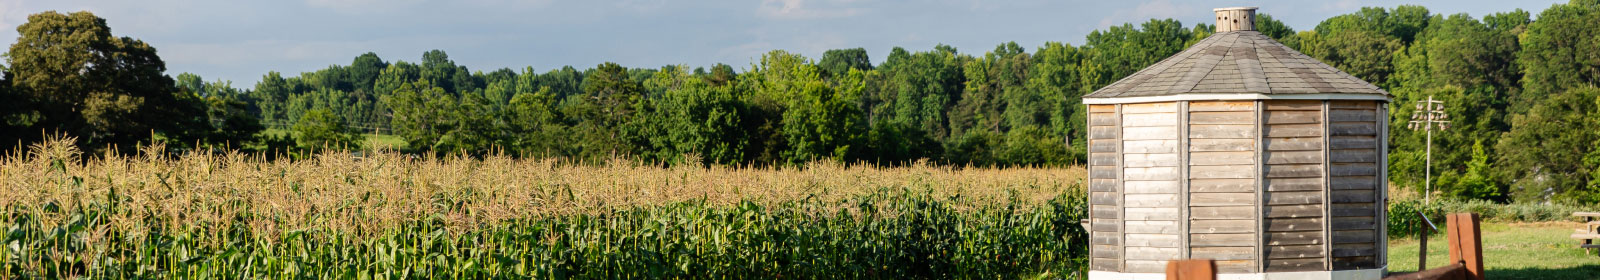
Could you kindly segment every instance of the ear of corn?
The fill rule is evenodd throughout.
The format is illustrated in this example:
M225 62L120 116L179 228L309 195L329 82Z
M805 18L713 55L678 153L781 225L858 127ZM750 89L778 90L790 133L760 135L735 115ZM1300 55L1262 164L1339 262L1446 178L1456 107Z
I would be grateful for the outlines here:
M802 168L654 167L618 161L608 166L573 165L551 160L525 160L502 157L425 159L382 153L358 158L332 152L301 160L266 161L250 155L193 153L166 157L159 148L139 157L102 156L88 159L48 142L0 159L1 206L5 249L0 255L0 278L339 278L343 279L622 278L1080 278L1085 268L1087 237L1078 224L1087 208L1080 185L1083 169L959 169L924 166L882 168L821 163Z

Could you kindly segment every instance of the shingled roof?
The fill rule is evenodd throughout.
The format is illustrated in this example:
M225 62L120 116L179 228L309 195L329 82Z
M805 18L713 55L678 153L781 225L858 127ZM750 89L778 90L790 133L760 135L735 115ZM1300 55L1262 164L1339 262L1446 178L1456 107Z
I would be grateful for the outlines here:
M1376 98L1386 98L1390 95L1380 88L1287 47L1256 31L1245 30L1219 32L1172 56L1085 96L1091 98L1147 97L1192 94L1230 94L1273 95L1306 94L1341 94L1372 95Z

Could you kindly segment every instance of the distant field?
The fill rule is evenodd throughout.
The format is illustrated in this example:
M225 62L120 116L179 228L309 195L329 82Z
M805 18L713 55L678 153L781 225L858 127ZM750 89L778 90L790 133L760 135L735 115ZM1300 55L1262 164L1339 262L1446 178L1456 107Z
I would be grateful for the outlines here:
M1600 279L1600 257L1592 253L1585 255L1583 250L1576 248L1577 241L1568 237L1579 224L1574 222L1551 222L1547 223L1482 223L1485 260L1488 279ZM1417 270L1418 242L1415 238L1390 241L1388 265L1391 272L1412 272ZM1443 234L1430 237L1428 247L1428 264L1430 268L1444 265L1448 260L1448 248Z
M405 141L397 135L365 133L361 135L365 137L364 147L380 148L385 149L400 149L406 146ZM292 130L278 129L267 129L262 132L265 135L280 136L287 134L294 134Z
M554 160L415 156L383 152L354 157L347 153L313 155L301 160L265 160L243 154L151 154L85 160L67 141L34 146L25 157L0 157L0 228L6 229L6 253L0 253L0 278L351 278L358 275L376 278L672 278L717 276L735 278L1073 278L1084 268L1086 236L1078 224L1084 213L1083 168L960 169L934 166L880 167L817 163L801 168L661 167L618 160L603 166L569 164Z

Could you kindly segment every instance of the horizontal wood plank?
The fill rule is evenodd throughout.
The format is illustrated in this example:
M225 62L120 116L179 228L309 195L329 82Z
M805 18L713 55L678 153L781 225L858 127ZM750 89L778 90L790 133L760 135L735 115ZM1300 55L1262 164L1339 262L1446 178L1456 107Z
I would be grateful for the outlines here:
M1323 225L1324 219L1320 218L1273 218L1265 221L1268 232L1298 231L1315 230L1321 230Z
M1258 226L1252 214L1251 217L1241 217L1241 219L1227 220L1192 220L1189 228L1192 233L1255 233Z
M1374 149L1378 148L1376 136L1333 136L1332 135L1328 149Z
M1378 185L1376 176L1339 176L1331 178L1332 187L1331 185L1330 188L1336 190L1370 190L1377 189Z
M1138 247L1127 247L1125 254L1125 258L1130 261L1153 260L1165 260L1180 259L1181 252L1179 248Z
M1280 205L1322 204L1323 200L1323 193L1319 191L1298 191L1294 192L1269 192L1265 194L1265 205Z
M1256 133L1254 125L1218 124L1208 124L1202 125L1199 124L1195 125L1190 125L1189 136L1192 138L1217 139L1244 139L1255 138Z
M1191 152L1189 158L1191 167L1192 166L1238 165L1254 165L1256 156L1255 153L1250 151L1238 151L1236 152Z
M1251 193L1196 193L1190 192L1189 206L1247 206L1254 205L1255 201L1255 194Z
M1376 256L1378 249L1371 243L1354 243L1350 244L1334 244L1332 250L1332 257L1346 257L1369 256Z
M1168 153L1156 154L1131 154L1124 154L1124 159L1123 166L1131 168L1142 167L1174 167L1178 166L1180 162L1177 154Z
M1323 217L1323 205L1318 204L1312 205L1273 205L1265 206L1266 217L1271 218L1296 218L1319 217Z
M1101 105L1088 105L1088 111L1092 113L1111 113L1115 112L1115 105L1109 104L1105 104Z
M1272 192L1283 191L1320 191L1325 183L1322 177L1314 177L1312 178L1273 178L1265 179L1264 182L1267 186L1267 190Z
M1177 153L1178 141L1174 140L1132 140L1130 141L1123 141L1122 145L1124 153Z
M1318 100L1269 100L1264 102L1266 111L1293 110L1305 110L1320 111L1322 108L1322 101Z
M1323 139L1320 137L1294 137L1292 138L1272 138L1266 139L1265 148L1269 151L1321 151L1323 148Z
M1112 113L1090 113L1088 119L1087 125L1092 126L1115 126L1117 121L1116 114Z
M1376 110L1378 101L1363 100L1333 100L1329 102L1329 107L1336 109L1359 109Z
M1146 103L1126 104L1122 104L1122 113L1127 114L1147 113L1176 112L1177 106L1175 102L1160 102L1156 103Z
M1115 193L1111 192L1092 192L1090 196L1091 205L1117 206L1119 196Z
M1218 166L1193 166L1189 167L1189 177L1195 179L1244 179L1255 178L1256 174L1254 165L1220 165Z
M1172 181L1129 181L1125 183L1125 193L1130 194L1175 194L1179 193L1179 183L1176 181Z
M1151 181L1174 180L1179 179L1177 167L1144 167L1142 168L1124 168L1123 172L1124 180L1131 181Z
M1323 169L1321 164L1285 164L1281 165L1266 165L1266 178L1295 178L1320 177L1324 174Z
M1169 248L1177 248L1179 244L1179 236L1172 234L1126 234L1125 237L1126 246L1131 247L1146 247Z
M1120 144L1120 141L1112 140L1093 139L1089 142L1091 153L1113 153L1117 152L1117 149Z
M1330 201L1333 203L1370 203L1376 201L1376 196L1374 190L1332 190L1330 196Z
M1253 112L1255 105L1255 101L1191 101L1188 109L1192 112L1212 112L1223 111L1246 112Z
M1280 259L1315 258L1320 258L1324 256L1323 245L1269 245L1265 246L1267 255L1266 258L1270 260Z
M1293 232L1270 232L1266 237L1266 244L1271 246L1290 245L1311 245L1322 244L1325 242L1321 231L1295 231Z
M1334 217L1367 217L1376 216L1377 212L1375 203L1335 203L1330 206L1332 210L1330 214Z
M1119 134L1119 129L1114 126L1095 126L1089 128L1089 139L1116 139Z
M1209 259L1221 261L1228 260L1250 260L1255 258L1254 250L1256 249L1252 246L1234 247L1197 247L1191 248L1191 257L1197 259Z
M1255 139L1191 139L1189 143L1190 145L1189 150L1192 152L1226 152L1249 151L1255 151Z
M1333 234L1333 244L1356 243L1364 243L1369 245L1377 240L1377 238L1374 230L1336 230Z
M1142 207L1146 208L1169 207L1179 207L1178 194L1127 194L1124 198L1125 207Z
M1288 124L1317 124L1322 122L1322 116L1320 111L1268 111L1263 118L1263 123L1271 125Z
M1123 139L1130 140L1173 140L1177 139L1177 127L1173 126L1161 126L1157 127L1124 127L1122 131L1123 133Z
M1376 221L1371 217L1335 217L1331 219L1332 228L1338 230L1376 229Z
M1179 217L1179 212L1177 208L1133 208L1123 208L1126 221L1176 221Z
M1281 124L1279 125L1268 125L1264 127L1266 137L1320 137L1323 130L1321 124Z
M1329 134L1332 136L1360 136L1377 135L1377 124L1373 122L1335 122L1330 124L1329 129Z
M1189 124L1194 125L1228 124L1249 125L1254 125L1254 116L1253 112L1247 111L1225 112L1196 112L1191 109L1189 120Z
M1091 270L1097 271L1118 272L1122 263L1122 259L1095 258L1091 260L1090 267Z
M1198 220L1220 219L1225 220L1252 219L1256 218L1254 206L1196 206L1189 208L1191 215L1191 219Z
M1329 112L1331 120L1335 122L1374 122L1378 119L1376 110L1358 109L1334 109Z
M1180 228L1176 221L1127 221L1125 227L1126 233L1139 234L1179 234L1179 230Z
M1177 113L1149 113L1131 114L1125 113L1122 117L1122 122L1121 126L1126 127L1170 127L1178 125Z
M1266 164L1304 164L1323 163L1323 151L1269 151L1262 156L1266 158Z
M1305 271L1319 271L1324 270L1325 266L1324 259L1318 257L1316 258L1290 259L1271 259L1266 261L1266 267L1264 271L1269 272L1282 272Z
M1340 163L1331 165L1330 172L1332 176L1376 176L1378 169L1376 163Z
M1251 233L1231 233L1227 234L1190 234L1190 246L1195 247L1245 247L1254 246L1256 242L1255 234Z
M1252 193L1255 189L1255 179L1190 179L1190 192L1195 193L1227 193L1231 192Z
M1090 179L1090 190L1093 192L1116 192L1117 188L1116 179Z

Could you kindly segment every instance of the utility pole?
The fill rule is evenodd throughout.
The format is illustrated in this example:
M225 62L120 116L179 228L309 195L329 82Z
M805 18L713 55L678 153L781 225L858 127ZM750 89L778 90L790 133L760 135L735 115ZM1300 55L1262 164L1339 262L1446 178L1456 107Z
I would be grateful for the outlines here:
M1408 128L1415 130L1424 130L1426 134L1425 143L1426 141L1425 180L1425 204L1429 203L1431 194L1431 149L1432 143L1431 138L1436 126L1438 130L1446 130L1449 126L1448 115L1444 111L1444 101L1436 100L1431 95L1425 100L1418 100L1416 106L1417 111L1412 114L1412 119L1409 123Z

